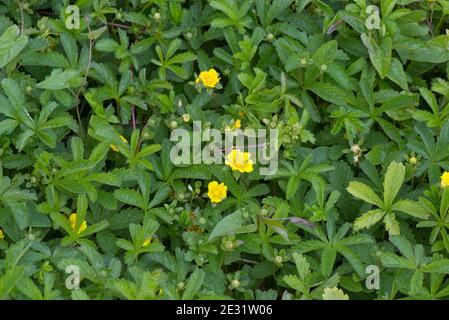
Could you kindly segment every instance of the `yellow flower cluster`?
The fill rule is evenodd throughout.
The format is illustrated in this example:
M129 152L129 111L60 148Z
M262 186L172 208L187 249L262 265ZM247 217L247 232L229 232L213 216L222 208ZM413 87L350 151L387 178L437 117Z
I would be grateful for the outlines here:
M209 69L211 70L201 72L195 82L196 84L201 83L204 87L209 88L214 88L219 83L220 79L219 75L215 69Z
M4 233L2 229L0 229L0 239L4 239Z
M72 213L69 218L70 224L73 230L75 230L77 222L77 215L76 213ZM86 220L83 220L83 221L81 224L77 233L79 234L87 229L87 224Z
M110 144L110 147L113 151L118 152L119 152L119 149L117 145L115 144ZM120 138L123 143L128 144L128 142L126 138L121 135L120 134Z
M233 149L226 157L225 164L231 167L233 171L238 171L242 173L248 173L253 171L253 162L251 159L251 154L248 152L242 152L241 150L237 149Z
M442 174L441 179L441 187L443 187L444 188L449 186L449 172L446 171Z
M213 181L208 184L208 196L210 199L212 203L217 203L221 202L225 197L226 199L227 191L227 186L224 185L224 183L220 183L220 185L217 181Z

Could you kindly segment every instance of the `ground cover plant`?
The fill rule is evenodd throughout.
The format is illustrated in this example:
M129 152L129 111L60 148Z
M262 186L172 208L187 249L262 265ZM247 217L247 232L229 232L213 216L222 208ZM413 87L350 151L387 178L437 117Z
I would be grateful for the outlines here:
M0 4L0 299L444 299L449 298L449 25L449 0L320 1L316 0L2 0ZM279 136L262 144L264 149L274 147L275 170L263 173L259 159L252 150L219 149L220 163L193 162L174 163L172 134L182 129L194 138L194 122L203 130L213 129L239 137L245 128L275 130Z

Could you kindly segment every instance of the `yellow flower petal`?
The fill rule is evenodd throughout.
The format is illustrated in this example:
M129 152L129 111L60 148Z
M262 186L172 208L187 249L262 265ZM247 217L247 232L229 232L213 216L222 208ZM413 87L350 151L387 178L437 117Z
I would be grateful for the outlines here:
M128 144L128 142L126 138L124 136L120 135L120 137L121 141L125 143L126 144Z
M117 145L115 144L110 144L110 148L115 152L119 152L119 149ZM128 144L128 142L126 138L124 136L120 135L119 136L120 139L123 143Z
M217 203L221 202L225 197L226 199L227 191L227 187L223 184L225 183L218 184L218 182L217 181L213 181L208 184L208 196L210 199L212 203Z
M118 146L115 144L110 144L110 148L115 152L119 152Z
M145 239L142 245L144 247L148 246L151 242L152 239L150 238L146 238L148 239Z
M0 239L2 239L3 240L5 236L4 237L4 233L2 229L0 229Z
M441 187L443 187L444 188L449 186L449 172L446 171L442 174L441 179Z
M248 173L253 171L253 161L250 159L251 155L249 152L243 152L238 149L233 149L226 157L225 164L229 166L230 166L233 171L238 171L243 173L247 172Z
M77 220L77 215L76 213L72 213L69 217L70 224L73 230L77 229L76 228ZM77 233L79 234L87 229L87 224L86 220L83 220L83 221L79 227L79 228Z
M216 70L212 69L209 69L211 70L201 72L198 77L195 81L196 84L201 83L204 87L209 88L213 88L218 84L220 79L219 75Z

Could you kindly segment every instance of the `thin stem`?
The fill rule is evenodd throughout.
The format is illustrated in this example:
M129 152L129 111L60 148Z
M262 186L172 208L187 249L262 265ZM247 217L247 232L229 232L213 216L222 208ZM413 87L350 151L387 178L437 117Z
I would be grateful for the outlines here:
M132 122L133 130L136 130L136 122L135 111L135 107L133 106L132 105L131 110Z
M22 6L21 1L17 0L16 1L19 7L21 16L21 24L20 35L24 34L23 33L24 27L24 17L23 10Z
M92 38L91 29L88 23L87 25L88 31L89 31L88 35L89 41L89 48L88 63L85 72L83 85L81 86L80 87L76 95L75 94L76 104L76 110L80 131L81 138L83 139L84 134L83 125L82 127L81 117L79 109L79 97L83 88L85 83L87 83L87 80L91 65L92 61L92 50L94 42Z
M131 27L132 26L116 23L111 22L107 22L104 24L109 26L121 28L127 29L130 29Z
M433 23L433 12L434 12L432 8L431 13L429 19L428 18L427 22L429 29L430 34L433 38L432 21Z
M442 13L442 14L441 18L440 18L436 28L436 32L439 33L440 29L444 19L445 15L445 14Z

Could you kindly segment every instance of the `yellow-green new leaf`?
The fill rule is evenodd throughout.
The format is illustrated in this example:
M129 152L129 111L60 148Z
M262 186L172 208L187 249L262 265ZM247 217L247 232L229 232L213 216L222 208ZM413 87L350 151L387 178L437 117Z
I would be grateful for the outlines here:
M389 213L385 216L384 221L386 229L389 234L390 237L395 235L399 235L400 233L400 228L398 223L393 213Z
M382 201L376 193L368 186L360 182L353 181L352 180L346 190L350 193L357 198L364 200L364 201L375 205L379 207L379 208L383 208L383 203Z
M360 217L355 220L354 225L354 230L357 231L364 228L368 228L373 225L375 224L382 219L385 214L384 210L376 209L375 210L371 210L365 213Z
M335 287L331 288L326 288L325 287L324 292L322 295L323 300L349 300L349 296L342 291L343 290L336 288L338 287Z

